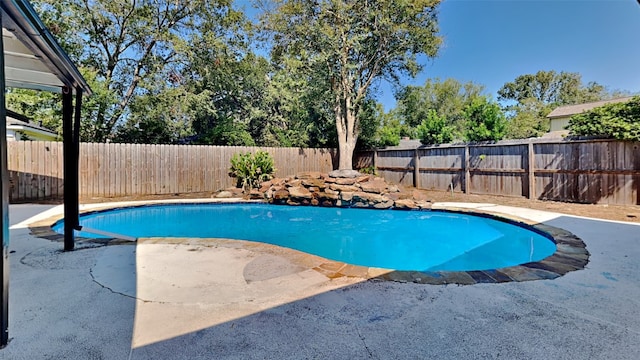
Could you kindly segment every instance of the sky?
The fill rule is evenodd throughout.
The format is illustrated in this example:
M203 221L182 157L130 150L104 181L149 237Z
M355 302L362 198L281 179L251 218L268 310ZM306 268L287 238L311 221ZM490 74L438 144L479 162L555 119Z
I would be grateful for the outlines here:
M635 0L443 0L439 7L438 22L444 41L437 57L433 59L422 58L425 69L414 79L404 79L403 84L423 85L427 78L453 78L462 82L472 81L485 86L487 94L495 99L500 88L520 75L537 73L538 70L576 72L582 75L583 83L594 81L610 89L640 93L640 4ZM376 97L388 111L395 106L394 90L389 84L381 83L377 86Z
M640 91L640 4L635 0L502 0L444 0L440 6L439 17L440 32L445 41L436 59L426 60L423 72L415 79L407 79L406 84L422 85L429 78L453 78L463 82L471 81L485 86L487 94L497 99L497 91L507 82L513 81L519 75L535 73L540 70L551 70L581 73L584 84L593 81L606 86L611 90L625 90L635 93ZM391 87L381 84L377 96L387 110L396 106Z

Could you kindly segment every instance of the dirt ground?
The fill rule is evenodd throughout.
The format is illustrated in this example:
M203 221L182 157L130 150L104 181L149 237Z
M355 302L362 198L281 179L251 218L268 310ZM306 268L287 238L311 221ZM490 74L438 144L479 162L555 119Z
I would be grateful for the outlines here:
M536 200L531 200L520 197L510 197L490 195L478 195L437 191L417 190L432 202L454 202L487 203L535 209L567 214L611 220L623 221L640 223L640 205L630 205L626 206L602 204L604 205L570 203ZM208 193L199 193L156 195L140 197L98 198L81 198L80 203L93 203L117 201L151 200L170 199L178 199L209 198L213 194ZM407 191L414 190L409 188Z

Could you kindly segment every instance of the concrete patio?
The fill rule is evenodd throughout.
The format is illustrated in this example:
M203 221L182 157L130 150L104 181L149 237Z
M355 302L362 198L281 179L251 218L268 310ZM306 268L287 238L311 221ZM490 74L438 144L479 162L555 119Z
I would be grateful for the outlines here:
M344 277L332 279L279 255L278 250L205 243L195 240L144 240L136 244L105 246L78 243L76 252L63 253L62 244L31 236L25 220L53 206L43 205L10 205L11 225L10 344L0 351L0 359L394 359L640 359L640 225L583 218L538 211L485 204L434 204L476 208L517 216L568 230L582 238L592 256L586 268L555 279L465 286L403 283Z

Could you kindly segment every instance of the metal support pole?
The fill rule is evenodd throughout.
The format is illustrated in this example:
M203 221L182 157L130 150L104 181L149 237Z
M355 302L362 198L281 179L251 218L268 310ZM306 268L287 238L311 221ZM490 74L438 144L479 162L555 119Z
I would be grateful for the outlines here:
M75 110L74 119L74 134L73 138L74 144L74 173L73 177L74 181L74 199L73 205L75 230L80 230L81 229L79 221L79 162L80 140L81 111L83 91L80 88L76 88Z
M0 186L0 195L1 199L0 214L0 240L1 244L0 257L0 275L2 283L0 289L1 306L0 313L0 348L5 347L8 343L9 286L9 218L8 214L9 192L9 181L7 159L6 120L5 95L6 84L5 81L5 69L4 56L0 56L0 88L1 92L0 99L0 167L1 171ZM0 55L4 54L4 41L0 39ZM2 13L0 10L0 26L2 23Z
M72 89L65 87L62 92L63 144L63 150L64 166L63 170L64 184L64 251L70 251L74 249L74 230L76 226L77 200L78 193L73 189L77 189L74 185L77 181L77 172L74 171L74 162L78 162L75 153L75 149L73 131L73 106L72 102L73 98Z

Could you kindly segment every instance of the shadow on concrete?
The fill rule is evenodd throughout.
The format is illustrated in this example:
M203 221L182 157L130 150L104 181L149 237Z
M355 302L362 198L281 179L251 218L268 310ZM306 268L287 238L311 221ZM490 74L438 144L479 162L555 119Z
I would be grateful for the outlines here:
M640 353L640 328L635 315L640 307L640 238L638 225L608 222L562 216L545 222L545 224L570 229L584 239L593 257L587 268L553 280L474 285L470 286L413 284L373 280L350 284L273 306L257 303L252 306L239 302L210 307L201 303L202 319L209 318L212 323L199 329L157 341L148 341L133 348L132 359L170 358L175 359L299 359L314 358L349 359L357 358L394 359L434 358L443 359L509 358L606 359L613 357L633 359ZM154 315L170 323L172 318L158 309ZM136 311L136 319L141 315L139 306Z

